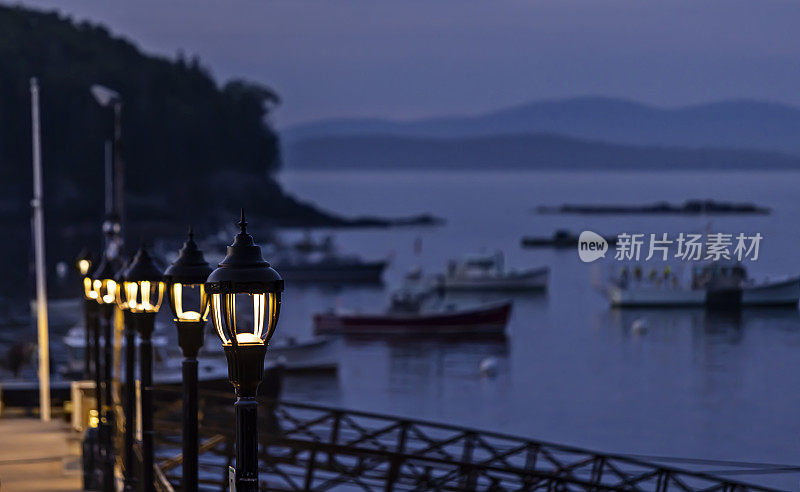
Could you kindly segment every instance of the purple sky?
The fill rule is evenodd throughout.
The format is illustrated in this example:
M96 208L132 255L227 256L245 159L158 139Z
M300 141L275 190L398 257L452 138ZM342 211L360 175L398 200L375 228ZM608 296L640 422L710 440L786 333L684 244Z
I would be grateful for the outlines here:
M102 22L150 52L173 55L179 50L199 56L218 78L241 76L271 85L285 100L274 116L278 126L334 116L373 116L399 119L448 114L475 113L537 99L583 95L609 95L669 106L731 98L753 98L800 104L800 1L746 0L554 0L539 1L409 0L167 0L104 1L96 0L24 0L22 5L58 8L78 18Z

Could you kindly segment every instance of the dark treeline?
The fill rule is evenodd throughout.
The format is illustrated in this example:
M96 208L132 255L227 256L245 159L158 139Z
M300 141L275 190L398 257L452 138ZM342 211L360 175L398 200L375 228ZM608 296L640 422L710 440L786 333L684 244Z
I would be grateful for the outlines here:
M246 207L250 216L272 224L330 225L342 222L286 195L271 177L280 164L278 137L266 122L267 112L280 101L271 89L245 81L230 81L220 87L196 58L171 60L143 54L130 42L112 36L106 28L86 23L76 23L60 15L0 6L0 223L7 243L2 264L12 261L14 274L25 275L29 243L29 202L31 194L31 122L29 77L37 76L41 91L42 138L45 181L45 214L47 222L49 260L66 259L79 242L99 243L99 225L103 217L104 141L111 136L112 111L101 108L90 95L90 85L99 83L117 90L124 100L122 124L129 237L138 228L154 232L191 221L202 230L237 218L239 206Z

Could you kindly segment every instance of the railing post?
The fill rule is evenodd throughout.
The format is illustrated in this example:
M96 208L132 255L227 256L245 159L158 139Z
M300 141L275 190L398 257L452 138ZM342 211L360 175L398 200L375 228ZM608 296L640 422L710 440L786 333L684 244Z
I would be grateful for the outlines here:
M338 441L339 432L341 419L342 416L340 411L337 410L333 412L334 417L333 426L330 436L330 444L335 445ZM332 451L328 453L328 466L332 466L335 460L334 458L334 454Z
M531 490L533 483L532 473L535 469L539 446L533 443L528 443L526 452L525 465L525 472L530 472L525 475L523 480L524 484L523 490L527 492Z
M310 490L313 483L313 476L316 464L316 457L317 451L316 447L311 450L309 459L309 463L306 474L305 479L304 490Z
M385 491L390 492L394 489L394 484L398 477L403 458L400 456L405 453L405 449L407 436L407 430L409 422L404 420L400 422L400 432L398 437L398 441L396 449L396 456L391 457L391 463L386 482Z
M461 467L462 481L461 488L464 490L475 490L475 484L474 469L471 465L474 448L475 435L474 432L470 431L465 434L464 443L461 460L463 464Z

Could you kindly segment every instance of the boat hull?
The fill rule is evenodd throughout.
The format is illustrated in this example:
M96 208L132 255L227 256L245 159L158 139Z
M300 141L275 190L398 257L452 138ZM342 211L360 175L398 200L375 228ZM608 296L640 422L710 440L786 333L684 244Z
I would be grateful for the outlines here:
M511 310L511 303L507 302L480 308L424 315L396 314L381 315L377 314L371 315L367 314L341 315L332 313L316 314L313 319L315 333L321 334L334 334L380 336L456 336L461 337L495 335L503 335Z

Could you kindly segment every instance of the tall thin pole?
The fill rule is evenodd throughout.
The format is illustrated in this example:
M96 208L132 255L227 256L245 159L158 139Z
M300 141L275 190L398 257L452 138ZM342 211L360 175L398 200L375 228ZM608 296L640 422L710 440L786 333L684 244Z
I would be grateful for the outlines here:
M112 147L111 142L107 140L104 145L104 160L105 182L105 213L107 217L112 214L114 210L114 185Z
M43 193L39 109L39 91L37 79L33 76L30 80L32 123L33 179L33 199L31 203L33 209L34 225L35 269L36 281L38 339L40 408L40 416L43 421L49 421L51 416L50 407L49 350L49 341L46 290L46 275L44 241L44 220L42 206Z
M124 488L126 492L136 491L136 477L134 471L135 461L134 454L134 424L136 420L135 362L135 328L134 323L135 315L126 308L123 312L125 327L126 353L125 362L125 409L125 420L124 443L125 450L124 459Z
M183 462L182 466L183 492L196 492L198 488L198 448L199 444L198 427L198 353L204 342L204 328L205 322L201 320L197 321L185 321L175 320L178 332L178 342L182 350L184 358L182 362L183 390Z
M152 366L152 358L153 354L151 337L154 329L155 313L136 313L136 322L140 337L140 350L141 406L142 436L142 491L147 492L154 492L154 448Z
M125 220L124 199L124 166L122 158L122 137L121 130L122 102L120 99L116 99L113 104L114 118L113 164L114 166L114 206L119 217L121 242L124 243Z

